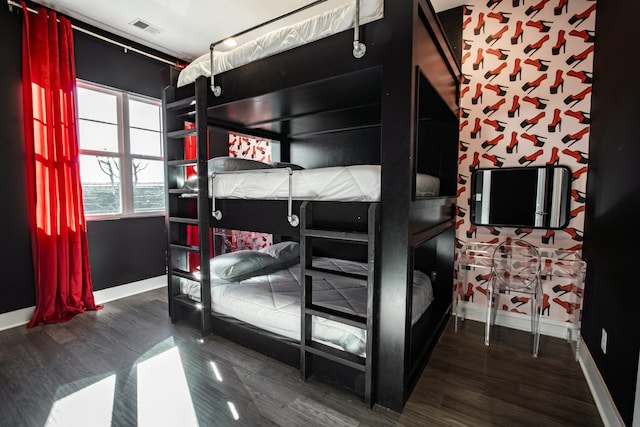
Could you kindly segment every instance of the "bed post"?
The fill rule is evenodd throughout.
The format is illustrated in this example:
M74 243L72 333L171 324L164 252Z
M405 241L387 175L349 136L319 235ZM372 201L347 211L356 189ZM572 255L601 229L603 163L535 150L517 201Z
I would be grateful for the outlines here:
M407 284L411 281L409 237L409 214L414 163L412 158L414 150L415 118L415 74L412 64L412 31L417 2L385 0L385 20L393 31L389 35L383 62L381 146L381 230L379 295L380 299L378 320L377 403L400 412L404 404L409 367L411 320L409 315L410 297Z

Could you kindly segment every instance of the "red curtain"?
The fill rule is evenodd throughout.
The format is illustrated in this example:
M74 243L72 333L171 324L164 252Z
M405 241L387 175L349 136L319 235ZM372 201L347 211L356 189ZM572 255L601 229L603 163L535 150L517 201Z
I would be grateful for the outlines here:
M101 308L95 305L91 282L80 176L75 101L75 75L72 30L69 20L44 8L39 8L38 14L30 14L22 1L24 15L23 30L23 100L27 187L36 292L36 310L28 326L67 321L80 312Z

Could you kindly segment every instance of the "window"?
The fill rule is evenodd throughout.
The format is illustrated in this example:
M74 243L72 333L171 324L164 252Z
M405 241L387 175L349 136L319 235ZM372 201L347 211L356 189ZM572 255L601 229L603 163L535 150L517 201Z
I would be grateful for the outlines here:
M161 113L161 102L157 100L84 82L77 82L80 159L80 173L82 184L85 215L89 217L141 215L164 212L165 195Z

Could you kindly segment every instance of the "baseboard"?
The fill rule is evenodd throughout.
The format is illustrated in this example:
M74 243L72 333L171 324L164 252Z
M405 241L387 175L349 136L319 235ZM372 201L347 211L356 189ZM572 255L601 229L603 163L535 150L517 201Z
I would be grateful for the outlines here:
M118 299L141 293L166 286L167 282L166 275L151 278L93 292L96 304L103 304ZM0 314L0 331L27 324L33 315L35 307L30 307Z
M507 327L518 330L527 331L531 331L531 326L530 317L525 315L501 310L496 311L495 324L497 325ZM550 319L542 318L540 322L540 331L541 335L550 336L564 339L568 338L569 329L567 322ZM475 304L470 304L466 302L460 302L460 308L464 314L463 317L472 320L484 323L486 319L486 307Z
M578 360L595 402L603 422L606 427L624 427L625 425L616 407L605 383L596 365L586 344L581 340L580 350L578 356Z

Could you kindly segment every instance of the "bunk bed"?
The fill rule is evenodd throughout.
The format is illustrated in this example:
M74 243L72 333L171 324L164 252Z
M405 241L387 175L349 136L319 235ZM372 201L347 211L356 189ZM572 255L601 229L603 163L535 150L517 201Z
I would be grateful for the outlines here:
M365 14L364 21L351 18L352 32L339 27L336 34L316 36L290 50L266 49L269 55L228 69L217 69L214 45L209 53L215 67L197 62L200 72L177 85L177 75L171 74L163 95L166 153L169 311L173 320L191 319L198 322L203 334L214 332L300 368L303 380L313 375L344 386L363 396L367 405L376 403L400 412L450 315L453 277L454 215L457 170L458 84L460 73L433 10L428 1L359 0L346 5L340 16ZM299 287L299 338L257 327L220 308L220 290L234 287L212 272L211 262L201 262L199 272L188 271L188 253L197 253L202 261L211 259L211 245L189 243L187 227L198 227L199 242L209 242L212 227L273 233L278 242L299 242L300 264L265 273L268 277L285 275ZM373 197L347 200L337 196L328 200L291 195L298 181L292 168L267 174L282 185L277 196L238 195L242 185L233 183L229 192L223 194L217 184L247 178L246 172L208 171L211 158L228 155L228 131L270 140L278 149L280 162L300 164L311 175L319 168L352 167L373 170L378 177ZM313 338L318 319L360 329L362 346L354 350ZM318 285L332 282L352 288L361 296L359 309L351 310L319 301ZM416 279L431 282L428 307L414 308ZM185 138L189 135L196 138L197 156L185 159ZM197 166L196 185L185 186L185 167ZM421 194L420 183L424 176L431 176L431 190ZM358 275L338 265L336 259L357 265ZM195 125L185 130L185 121Z

